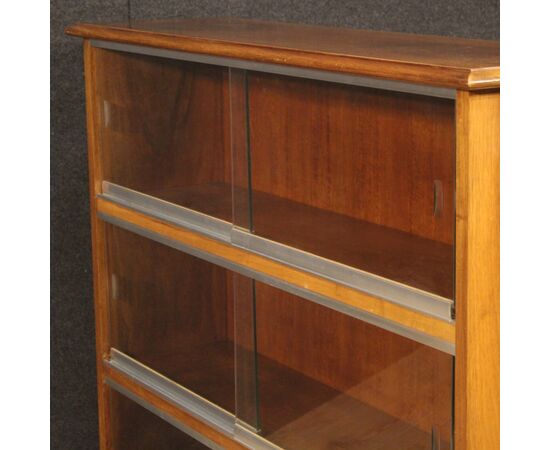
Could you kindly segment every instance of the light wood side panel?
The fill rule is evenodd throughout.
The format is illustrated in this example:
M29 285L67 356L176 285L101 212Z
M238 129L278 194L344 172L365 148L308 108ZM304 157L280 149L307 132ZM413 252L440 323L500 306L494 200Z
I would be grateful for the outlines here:
M499 220L499 118L500 96L498 92L479 94L459 92L457 98L457 209L456 230L457 234L456 315L457 332L456 355L456 415L455 429L457 450L495 450L499 448L499 413L500 409L499 390Z
M101 190L102 173L99 161L98 134L98 120L96 103L95 80L95 50L87 39L83 44L84 52L84 61L86 100L88 152L91 226L93 283L95 319L96 347L98 406L100 449L105 450L111 447L109 407L109 391L102 382L102 361L109 351L108 322L108 300L107 259L105 241L105 224L97 218L97 195Z
M106 387L105 380L108 378L147 402L158 409L184 424L188 427L196 431L221 447L228 450L247 450L242 445L191 415L183 411L168 401L158 396L121 373L106 366L102 363L104 376L101 379L101 383Z
M101 199L97 199L98 211L159 234L174 240L220 257L248 268L252 268L275 278L283 280L296 286L338 301L344 304L370 313L451 343L454 343L455 333L454 323L450 323L400 306L380 299L331 281L290 267L269 259L180 228Z

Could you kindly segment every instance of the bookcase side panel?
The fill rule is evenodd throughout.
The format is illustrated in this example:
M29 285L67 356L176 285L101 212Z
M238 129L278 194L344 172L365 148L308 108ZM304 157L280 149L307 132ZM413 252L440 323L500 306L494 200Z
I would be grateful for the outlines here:
M499 182L499 118L500 92L472 93L463 91L457 94L457 199L456 226L457 234L456 257L456 315L457 333L456 356L455 433L457 450L495 450L499 448L499 384L499 281L499 199L500 195Z
M101 190L101 182L102 178L98 145L98 125L95 68L95 51L89 40L85 40L83 45L84 53L84 61L86 100L88 152L88 159L92 248L92 258L95 322L98 407L100 450L106 450L110 448L111 442L109 426L110 422L109 414L110 394L104 383L103 365L102 361L109 351L108 322L108 289L106 265L105 228L97 214L97 195Z

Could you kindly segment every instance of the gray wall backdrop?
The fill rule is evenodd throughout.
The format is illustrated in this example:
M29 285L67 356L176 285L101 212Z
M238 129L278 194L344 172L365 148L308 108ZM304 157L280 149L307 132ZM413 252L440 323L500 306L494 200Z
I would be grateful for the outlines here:
M95 375L95 362L88 199L83 71L80 40L63 35L64 27L75 22L125 21L129 18L158 18L176 16L192 17L207 16L231 16L416 33L447 35L499 40L499 0L317 0L227 0L51 0L51 292L51 448L59 450L97 449L97 417Z

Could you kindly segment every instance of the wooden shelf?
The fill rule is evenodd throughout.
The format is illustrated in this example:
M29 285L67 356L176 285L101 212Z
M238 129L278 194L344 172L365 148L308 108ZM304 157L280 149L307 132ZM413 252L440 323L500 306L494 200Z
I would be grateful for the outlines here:
M442 320L378 298L319 276L302 271L270 259L204 236L198 233L178 227L163 221L118 205L105 199L98 198L96 201L98 213L154 234L208 254L245 268L254 270L273 278L282 280L291 285L324 296L340 303L366 312L450 344L454 346L455 338L455 328L454 323Z
M151 368L172 380L176 380L185 387L229 412L235 414L235 388L234 381L235 365L234 342L228 341L220 341L196 347L190 351L182 353L166 355L153 354L147 359Z
M176 420L185 426L200 434L221 448L232 450L247 450L247 447L235 441L229 436L209 424L207 424L187 412L182 410L159 394L144 387L134 379L124 373L110 367L105 362L102 366L102 373L99 386L103 387L112 382L123 388L134 396L141 399L145 402L163 413L172 420ZM104 388L101 394L108 395L110 389Z
M307 448L311 450L330 450L336 445L347 450L368 448L374 450L401 450L405 448L413 450L424 450L430 448L431 434L380 410L349 395L302 374L266 357L259 356L259 414L260 434L267 439L288 450L297 450ZM205 348L196 348L195 352L175 355L166 355L160 364L167 369L167 373L185 381L184 386L210 400L216 398L216 403L229 411L234 411L234 396L232 391L219 386L212 377L217 372L226 372L234 367L233 342L228 340L210 344ZM208 367L204 368L195 362L200 360L206 362ZM356 390L361 386L351 386L349 392ZM442 443L442 449L448 448L446 443Z
M310 206L255 190L252 194L253 225L255 234L328 259L448 298L453 298L454 250L453 246L407 233ZM227 221L232 223L232 193L230 184L218 183L217 184L199 185L177 189L145 192L151 195ZM244 197L246 192L238 195Z
M431 436L412 425L341 392L267 358L259 357L259 367L261 382L259 390L261 434L285 449L296 450L307 448L313 450L329 450L337 447L349 450L361 449L384 450L402 450L405 442L410 449L428 449Z

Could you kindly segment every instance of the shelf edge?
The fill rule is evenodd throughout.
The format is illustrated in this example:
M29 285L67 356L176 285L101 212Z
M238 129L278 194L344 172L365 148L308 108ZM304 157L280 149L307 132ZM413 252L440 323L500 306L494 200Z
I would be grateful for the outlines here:
M441 320L378 298L332 281L288 266L253 253L204 236L196 232L179 228L173 225L110 202L104 199L97 198L97 210L100 218L168 245L276 287L357 318L450 354L455 353L455 325L453 321Z

